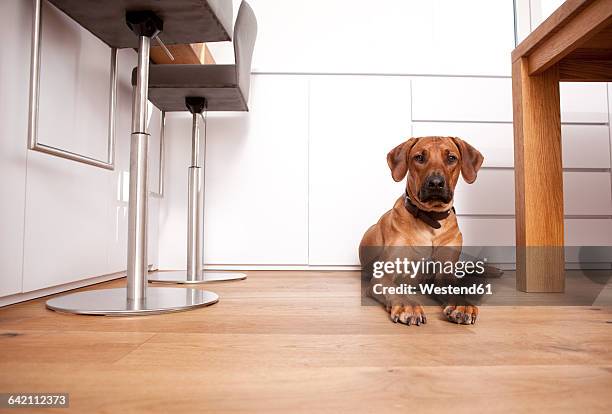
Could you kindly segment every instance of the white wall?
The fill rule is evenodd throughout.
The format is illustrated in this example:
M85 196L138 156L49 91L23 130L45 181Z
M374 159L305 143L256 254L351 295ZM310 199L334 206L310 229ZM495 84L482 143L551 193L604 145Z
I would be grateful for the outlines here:
M468 75L511 75L507 62L509 53L514 46L513 0L473 0L466 2L451 0L410 1L394 0L363 0L249 0L258 18L258 35L255 55L253 61L253 73L266 73L405 74ZM217 63L231 63L234 57L229 42L208 45ZM238 11L241 0L233 0L234 14Z
M507 52L514 47L513 0L472 0L468 2L449 0L416 1L384 0L373 1L365 0L252 0L252 5L259 21L258 49L253 66L255 72L378 73L505 75L510 75Z
M0 193L2 204L0 218L0 262L3 268L0 284L0 297L87 281L92 278L124 270L126 266L127 214L127 191L129 160L129 139L131 120L131 71L136 63L136 54L131 50L120 50L118 80L116 170L110 171L32 151L27 150L27 128L32 2L28 0L6 0L0 6L0 36L8 42L0 50ZM40 142L105 160L107 147L110 53L109 48L52 6L44 2L41 58L39 134ZM150 263L157 262L157 219L151 222ZM158 199L151 198L152 216L157 217ZM150 169L155 173L158 167L157 157L153 157ZM154 136L152 147L159 143Z
M260 266L351 266L357 264L357 246L362 235L403 191L403 185L391 181L385 158L388 151L408 137L433 134L462 136L485 153L485 165L475 185L459 184L456 206L467 245L514 245L514 192L510 54L515 42L513 0L459 2L449 1L409 2L386 0L376 3L361 1L251 0L260 25L253 66L252 112L245 114L209 114L206 209L204 258L209 267L223 268ZM562 88L563 154L567 245L610 245L612 241L612 213L608 87L604 84L563 84ZM169 131L167 178L179 188L162 200L160 222L160 267L185 268L186 169L189 150L189 119L177 114ZM517 1L519 38L530 32L538 4ZM229 43L211 46L217 61L231 62ZM288 153L295 170L285 173ZM296 172L307 164L306 180ZM550 6L538 14L544 17Z

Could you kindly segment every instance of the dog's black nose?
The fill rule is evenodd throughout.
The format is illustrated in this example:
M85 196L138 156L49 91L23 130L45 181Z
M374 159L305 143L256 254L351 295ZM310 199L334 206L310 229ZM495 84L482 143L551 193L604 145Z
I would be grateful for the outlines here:
M445 188L445 180L443 176L437 175L433 175L435 176L430 176L427 181L427 184L428 188L433 189L441 189Z

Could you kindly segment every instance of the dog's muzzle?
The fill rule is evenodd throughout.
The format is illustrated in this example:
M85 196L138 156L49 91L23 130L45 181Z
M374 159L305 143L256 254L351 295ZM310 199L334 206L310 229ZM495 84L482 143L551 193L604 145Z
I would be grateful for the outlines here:
M444 176L438 174L434 174L427 177L422 186L419 192L419 198L421 202L436 201L440 201L448 204L452 199L453 193L449 188Z

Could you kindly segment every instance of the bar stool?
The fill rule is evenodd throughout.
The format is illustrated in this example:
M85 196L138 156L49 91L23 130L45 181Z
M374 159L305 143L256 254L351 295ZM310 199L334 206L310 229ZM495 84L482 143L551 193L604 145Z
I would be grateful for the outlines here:
M189 168L188 203L187 271L157 272L149 275L149 282L188 284L196 284L245 279L247 274L232 272L204 272L202 260L203 250L203 204L204 184L202 166L203 153L206 147L206 132L204 128L204 144L200 142L199 117L206 123L205 111L248 111L247 101L249 97L251 62L257 31L257 22L254 14L247 2L242 1L236 21L233 41L235 58L235 65L152 65L150 69L149 88L149 100L162 111L180 111L189 110L192 115L192 143L191 164ZM137 80L137 72L133 71L132 78L133 85Z
M49 0L57 7L112 48L138 48L138 61L134 85L130 158L127 271L127 288L96 290L75 293L48 300L45 306L56 311L79 314L116 316L125 315L139 315L180 311L213 304L219 300L215 293L201 290L166 287L148 288L147 233L148 198L147 171L148 151L147 110L149 79L149 56L151 39L164 40L167 44L188 43L198 43L231 40L227 28L231 26L232 0L108 0L102 3L97 0ZM35 0L32 58L33 74L31 80L30 109L37 111L37 104L33 105L38 93L38 83L40 46L41 0ZM30 120L30 129L35 135L37 118L36 113Z

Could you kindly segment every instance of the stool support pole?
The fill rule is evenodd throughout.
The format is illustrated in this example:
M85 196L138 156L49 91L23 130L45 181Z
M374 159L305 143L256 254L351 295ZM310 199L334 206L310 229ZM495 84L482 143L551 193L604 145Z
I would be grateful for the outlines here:
M150 282L164 283L195 284L241 280L246 279L247 274L236 272L212 272L203 270L204 192L204 162L206 150L206 119L204 115L207 108L207 100L203 97L187 97L185 102L187 108L192 115L192 140L191 165L188 170L189 179L188 186L188 215L187 224L188 228L187 247L187 271L159 272L151 274L149 278ZM199 116L203 118L203 140L200 136Z
M147 257L147 222L148 200L147 165L149 135L147 131L147 113L150 37L144 36L139 36L139 42L137 76L137 82L134 88L132 115L132 127L130 157L129 210L128 223L128 256L127 279L127 295L128 301L138 302L143 301L146 297L148 264Z
M192 281L202 280L202 270L203 266L202 262L203 230L203 188L204 184L201 165L202 153L201 155L202 144L200 138L198 119L201 115L200 113L192 113L192 144L191 165L189 168L188 199L188 217L187 264L187 280Z

